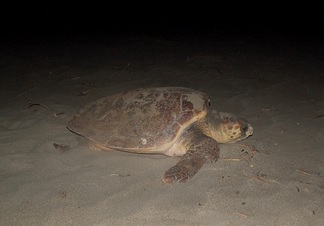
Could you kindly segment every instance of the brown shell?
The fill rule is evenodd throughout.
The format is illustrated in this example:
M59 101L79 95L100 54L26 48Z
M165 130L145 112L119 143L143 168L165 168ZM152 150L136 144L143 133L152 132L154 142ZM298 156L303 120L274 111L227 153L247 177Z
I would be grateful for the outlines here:
M207 113L208 99L207 95L198 91L186 88L176 87L164 87L160 88L153 88L139 89L120 93L100 99L87 105L79 110L68 124L68 128L72 131L83 136L104 149L112 149L143 153L165 153L177 140L184 130L188 128L195 122L204 118Z

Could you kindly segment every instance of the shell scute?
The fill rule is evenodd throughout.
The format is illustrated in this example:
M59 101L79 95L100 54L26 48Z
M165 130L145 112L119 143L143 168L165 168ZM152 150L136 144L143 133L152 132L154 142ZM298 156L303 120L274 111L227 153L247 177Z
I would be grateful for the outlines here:
M152 88L134 90L121 93L106 97L89 104L79 110L68 124L68 128L72 131L85 137L94 143L109 149L123 150L142 153L163 153L171 147L185 130L198 120L203 119L207 113L207 106L208 98L206 94L191 89L178 87Z

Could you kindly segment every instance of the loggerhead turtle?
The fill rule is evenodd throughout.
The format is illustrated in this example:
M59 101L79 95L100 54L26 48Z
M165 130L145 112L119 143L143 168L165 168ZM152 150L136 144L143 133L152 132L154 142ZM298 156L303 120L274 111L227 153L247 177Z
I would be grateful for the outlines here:
M79 109L75 115L68 124L67 128L71 131L88 139L90 148L100 150L115 150L138 153L163 154L169 156L182 156L176 165L167 170L162 178L164 183L183 182L193 177L205 163L216 162L219 156L218 143L231 143L245 139L253 133L253 128L246 120L233 114L219 112L209 109L209 100L207 94L192 89L179 87L160 87L158 88L145 88L128 91L102 98Z

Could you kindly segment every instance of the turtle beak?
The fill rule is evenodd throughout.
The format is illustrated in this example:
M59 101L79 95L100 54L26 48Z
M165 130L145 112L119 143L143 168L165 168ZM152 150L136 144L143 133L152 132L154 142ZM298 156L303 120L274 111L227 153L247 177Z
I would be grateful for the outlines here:
M252 135L253 133L253 128L251 124L249 123L247 123L247 126L243 127L242 130L245 134L245 136L246 138Z
M246 120L245 119L240 117L239 120L241 124L242 128L241 126L241 134L242 132L241 136L242 138L241 140L245 139L253 134L253 128L251 124Z
M250 136L254 135L253 134L253 128L251 124L248 124L248 129L246 133L247 137Z

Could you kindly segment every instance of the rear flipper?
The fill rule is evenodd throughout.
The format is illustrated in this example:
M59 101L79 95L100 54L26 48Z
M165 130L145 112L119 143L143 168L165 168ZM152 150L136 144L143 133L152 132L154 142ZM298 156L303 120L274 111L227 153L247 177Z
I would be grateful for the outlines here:
M193 177L200 169L205 163L209 163L216 162L219 156L219 149L216 141L210 138L205 138L203 141L196 145L191 146L187 153L181 157L177 164L166 171L162 179L163 183L167 183L184 182Z

